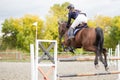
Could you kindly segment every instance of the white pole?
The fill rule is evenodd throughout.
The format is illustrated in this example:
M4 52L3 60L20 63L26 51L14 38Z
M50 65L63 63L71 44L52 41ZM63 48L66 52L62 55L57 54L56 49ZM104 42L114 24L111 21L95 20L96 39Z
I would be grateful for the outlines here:
M34 70L35 72L34 68L35 70L34 62L34 45L32 44L30 44L30 49L31 61L31 80L36 80L34 79L35 77L35 73Z
M120 44L118 44L117 48L118 52L117 50L118 54L118 57L120 57ZM120 60L118 60L118 71L120 71ZM120 74L118 74L118 79L116 80L120 80Z
M112 48L110 48L110 57L112 57ZM112 64L112 60L110 60L111 66Z
M35 72L35 77L36 79L34 80L38 80L38 42L36 38L36 43L35 56L35 70L36 74Z
M34 22L33 24L36 28L36 41L37 39L37 28L38 22Z
M37 39L37 25L36 27L36 41Z
M35 66L34 64L35 68L35 80L38 80L38 50L37 37L37 28L38 22L34 22L33 24L36 28L36 32L35 45L35 62L34 60L35 64Z
M110 57L110 47L108 50L108 58L111 58ZM108 59L108 66L110 66L110 60Z
M117 46L115 49L115 57L117 57ZM117 60L114 60L115 66L117 66Z
M54 80L57 80L57 41L55 41L54 52L54 57L55 65L54 76Z

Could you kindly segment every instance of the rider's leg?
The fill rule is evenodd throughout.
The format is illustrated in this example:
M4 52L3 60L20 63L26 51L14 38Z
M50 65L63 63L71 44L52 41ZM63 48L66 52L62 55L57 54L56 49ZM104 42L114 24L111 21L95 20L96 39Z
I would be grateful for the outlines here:
M87 23L87 17L85 15L81 14L80 13L76 19L75 19L70 28L68 31L68 37L69 35L68 39L74 38L74 36L73 32L76 26L78 26L78 25L83 23L81 22Z

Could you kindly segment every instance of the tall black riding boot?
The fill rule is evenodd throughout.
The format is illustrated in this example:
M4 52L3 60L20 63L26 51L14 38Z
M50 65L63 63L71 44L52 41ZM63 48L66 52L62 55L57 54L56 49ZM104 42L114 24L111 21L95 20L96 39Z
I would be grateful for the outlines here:
M74 38L74 32L73 34L74 29L70 27L70 29L68 31L68 39L70 39Z
M68 40L68 45L71 46L71 42L74 37L74 32L73 34L74 29L70 27L70 29L68 31L68 38L67 42Z

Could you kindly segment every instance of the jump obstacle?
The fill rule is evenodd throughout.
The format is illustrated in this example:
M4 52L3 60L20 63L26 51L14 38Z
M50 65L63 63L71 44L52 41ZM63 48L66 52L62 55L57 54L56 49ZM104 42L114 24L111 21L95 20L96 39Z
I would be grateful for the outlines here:
M48 77L51 73L52 71L54 73L53 76L54 79L51 80L57 80L57 75L56 77L57 71L57 41L55 40L36 40L35 50L34 52L34 45L32 44L31 43L30 48L31 52L30 50L31 54L31 80L39 80L38 76L39 76L38 72L40 72L42 74L43 78L43 80L50 80L50 78ZM48 57L50 62L48 63L43 63L45 62L41 63L44 59L44 57ZM50 68L47 72L42 69L42 67L45 67ZM47 48L41 43L49 43L49 47L48 45ZM54 55L50 55L50 51L52 48L53 54ZM39 52L43 52L42 53L39 58ZM35 55L34 53L35 52Z
M36 43L35 58L34 55L34 47L33 45L29 45L31 46L30 50L31 48L31 79L34 80L38 80L38 71L40 71L44 78L43 80L51 80L48 78L48 74L50 74L51 68L50 71L46 72L43 71L41 67L41 66L43 67L47 66L52 67L52 70L54 70L54 80L57 80L57 76L59 78L76 77L91 76L101 75L105 75L118 74L118 79L116 80L120 80L120 53L119 55L120 51L120 45L117 45L117 50L116 48L118 55L117 53L117 57L109 57L108 61L109 60L118 60L118 65L117 63L118 71L114 71L102 73L83 73L73 74L65 75L67 74L61 75L57 75L57 42L53 40L37 40ZM92 57L88 58L90 57L86 57L84 58L71 58L73 59L69 58L62 58L58 59L58 61L63 62L79 61L91 61L95 59ZM48 56L50 60L52 63L53 64L43 64L39 63L42 59L43 61L43 57L45 56ZM41 43L43 42L51 42L51 44L46 50ZM54 46L54 56L51 56L49 53L50 49ZM43 51L43 54L40 59L38 58L39 48Z
M116 52L117 54L118 55L114 54L117 56L115 57L109 57L108 60L118 60L117 65L118 71L113 71L102 73L86 73L72 74L68 74L58 75L59 78L63 78L72 77L77 77L90 76L104 75L107 75L118 74L118 79L116 80L120 80L120 45L117 45L115 53ZM85 58L81 57L79 58L59 58L58 60L61 62L68 62L81 61L93 61L94 59L94 57L83 57Z

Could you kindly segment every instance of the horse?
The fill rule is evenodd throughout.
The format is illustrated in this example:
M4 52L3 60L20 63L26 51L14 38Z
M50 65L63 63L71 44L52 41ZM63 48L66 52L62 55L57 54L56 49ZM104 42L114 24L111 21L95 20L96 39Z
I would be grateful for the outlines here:
M66 28L67 22L63 21L62 22L58 22L59 27L58 29L59 33L59 37L61 44L63 47L64 49L66 45L67 48L71 47L76 48L82 48L86 51L90 51L95 53L95 55L94 64L97 69L98 65L98 57L99 59L104 65L106 72L109 68L108 69L107 58L107 51L104 47L103 49L104 40L104 36L103 31L100 27L92 28L83 28L79 31L77 33L75 36L75 37L69 44L68 37L68 29ZM64 35L64 40L65 41L61 42L61 39ZM104 55L104 59L103 57Z

